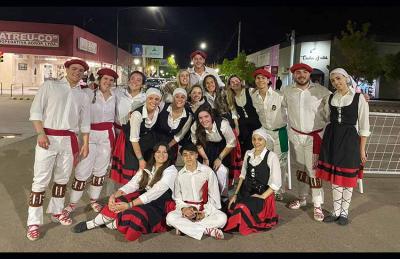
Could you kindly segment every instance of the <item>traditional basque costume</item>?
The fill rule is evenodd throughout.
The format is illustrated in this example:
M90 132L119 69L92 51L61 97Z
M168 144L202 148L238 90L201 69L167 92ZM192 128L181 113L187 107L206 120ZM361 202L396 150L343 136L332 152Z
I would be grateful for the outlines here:
M332 106L331 102L333 94L330 96L329 100L331 113L330 114L330 122L327 126L324 133L320 155L318 164L317 177L337 185L347 187L356 187L358 179L362 178L363 172L361 169L361 162L359 149L360 147L360 137L355 126L356 126L358 118L358 106L360 93L356 93L351 104L347 106L339 107Z
M189 107L185 106L181 116L174 120L171 115L172 111L172 104L166 104L160 113L157 122L155 129L159 141L164 141L168 144L173 138L177 143L172 148L172 162L175 163L178 153L178 144L185 145L181 142L184 142L188 140L188 134L190 134L189 130L192 124L193 120L193 115Z
M222 151L226 147L230 147L234 148L236 145L236 139L233 131L228 121L220 117L216 117L213 123L213 127L211 131L206 130L206 145L203 147L209 161L209 165L212 166ZM216 172L219 184L221 195L227 197L228 186L229 176L229 171L231 168L231 157L229 153L224 158L220 167ZM197 138L195 133L197 128L197 123L194 123L191 128L191 135L192 143L197 143ZM198 161L202 162L203 160L200 156Z
M178 171L173 164L165 169L160 180L152 186L149 186L155 174L154 166L151 171L146 169L144 171L140 170L129 182L119 189L128 194L116 198L116 202L130 202L138 198L142 201L142 205L135 206L119 213L115 213L111 211L108 205L104 207L98 216L93 220L94 226L105 224L112 224L111 228L115 228L120 232L124 234L126 239L130 241L136 240L143 234L164 232L167 230L166 219L167 214L175 209L175 203L172 199L172 193L176 176ZM149 174L148 183L145 190L139 190L139 183L143 173Z
M159 117L159 108L157 107L152 120L147 117L147 110L145 105L136 109L132 114L129 122L123 125L123 134L119 134L112 159L111 179L118 183L123 184L127 183L136 173L139 167L139 162L134 152L132 144L133 141L138 140L134 135L132 138L132 132L139 133L139 143L143 157L146 161L151 157L152 149L158 141L154 128ZM135 120L136 116L141 119L141 124L131 122Z
M243 235L269 230L278 223L278 216L276 213L274 194L269 195L266 199L257 198L250 195L257 194L261 195L269 188L275 191L280 189L281 183L281 172L278 158L276 154L265 148L258 157L254 157L254 149L250 150L246 152L241 175L240 176L243 180L236 202L228 209L229 218L227 224L224 229L226 231L238 231Z

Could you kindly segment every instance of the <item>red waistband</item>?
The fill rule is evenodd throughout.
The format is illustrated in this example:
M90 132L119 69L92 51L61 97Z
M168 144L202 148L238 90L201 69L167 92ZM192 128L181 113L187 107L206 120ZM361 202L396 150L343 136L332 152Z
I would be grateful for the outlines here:
M297 130L292 127L291 129L296 132L300 134L307 135L313 137L313 154L320 154L320 149L322 142L322 140L319 134L317 134L323 130L324 129L319 129L308 133L302 132L298 130Z
M200 206L199 210L202 211L204 210L204 202L202 201L198 202L190 201L184 201L184 202L189 204L200 205Z
M122 130L122 126L114 122L115 123L113 123L115 128L121 130Z
M70 137L72 153L73 153L73 157L74 165L76 165L78 161L79 150L79 146L77 137L75 133L71 131L65 130L59 130L44 128L44 133L45 131L46 135L55 136L68 136Z
M112 122L102 122L100 123L95 123L91 124L91 130L101 131L106 130L108 130L108 133L111 150L115 149L114 148L115 142L115 137L113 129L114 125L114 123Z

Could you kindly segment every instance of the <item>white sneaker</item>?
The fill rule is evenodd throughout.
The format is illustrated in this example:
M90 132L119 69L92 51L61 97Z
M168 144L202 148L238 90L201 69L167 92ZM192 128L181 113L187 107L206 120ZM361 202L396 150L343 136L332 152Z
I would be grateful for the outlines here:
M292 201L287 204L287 207L290 209L300 209L298 208L302 207L306 206L307 203L305 199L303 200L295 199L297 200Z
M205 234L213 237L218 240L220 240L224 239L224 235L222 230L218 228L206 228L205 233Z

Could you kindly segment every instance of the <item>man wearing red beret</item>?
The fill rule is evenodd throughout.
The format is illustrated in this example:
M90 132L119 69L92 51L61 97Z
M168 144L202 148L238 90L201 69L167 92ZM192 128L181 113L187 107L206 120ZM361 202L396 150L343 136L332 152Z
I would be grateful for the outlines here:
M251 92L252 101L257 113L262 126L274 140L273 146L268 146L269 149L278 155L281 168L281 178L282 184L280 190L276 191L276 200L283 200L283 194L285 191L285 187L287 171L288 138L287 135L287 120L286 109L282 108L283 93L273 90L269 85L270 79L272 76L270 72L262 68L259 68L252 74L255 79L256 89Z
M311 187L312 195L312 200L314 204L314 219L317 221L322 221L324 217L321 207L324 199L321 179L316 178L316 165L324 129L329 119L329 108L328 99L331 92L325 87L310 81L310 74L313 70L308 64L299 63L294 65L290 68L295 82L294 84L283 88L283 93L284 97L282 105L287 108L288 117L291 128L288 132L290 146L291 164L292 171L296 171L297 178L299 182L299 199L289 202L287 206L291 209L298 209L306 205L306 199Z
M34 174L32 189L29 199L27 238L33 241L38 239L40 235L39 226L43 224L43 204L45 191L52 177L54 181L52 191L52 195L47 209L47 213L52 213L51 219L64 225L69 225L73 222L61 213L63 209L66 189L66 185L68 182L74 166L78 160L79 154L83 158L87 157L89 150L90 114L90 103L89 98L79 85L85 71L89 68L85 61L75 59L65 62L66 73L66 77L60 80L52 81L45 81L34 98L30 111L30 119L33 123L34 128L37 133L37 143L35 151ZM80 130L82 134L83 144L80 151L77 136Z
M190 82L191 86L195 85L196 84L202 85L203 81L206 76L211 74L212 75L216 77L218 84L219 87L224 87L225 85L220 78L215 70L209 67L205 66L205 61L207 57L206 53L200 50L195 50L197 51L192 52L190 56L191 59L193 63L193 67L188 69L188 70L190 74Z

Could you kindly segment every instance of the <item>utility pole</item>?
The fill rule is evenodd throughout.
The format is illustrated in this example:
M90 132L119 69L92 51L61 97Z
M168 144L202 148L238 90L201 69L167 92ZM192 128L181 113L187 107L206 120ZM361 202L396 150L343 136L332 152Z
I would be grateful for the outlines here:
M239 56L240 52L240 45L241 31L241 21L239 21L238 30L238 43L237 56Z
M120 11L118 7L117 7L116 24L116 61L115 59L116 63L116 71L118 75L118 53L119 37L119 11ZM118 87L118 80L116 80L116 87Z
M290 61L290 67L292 67L294 63L295 47L295 30L293 30L292 29L290 38L291 44ZM292 82L292 73L289 72L289 80L288 84L290 85Z

